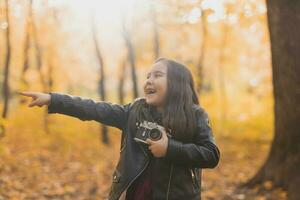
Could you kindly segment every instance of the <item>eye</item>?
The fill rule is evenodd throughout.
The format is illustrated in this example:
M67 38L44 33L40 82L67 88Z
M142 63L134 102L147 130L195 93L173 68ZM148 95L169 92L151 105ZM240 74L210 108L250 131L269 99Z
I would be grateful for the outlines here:
M155 77L159 77L163 75L161 73L157 73L156 72Z

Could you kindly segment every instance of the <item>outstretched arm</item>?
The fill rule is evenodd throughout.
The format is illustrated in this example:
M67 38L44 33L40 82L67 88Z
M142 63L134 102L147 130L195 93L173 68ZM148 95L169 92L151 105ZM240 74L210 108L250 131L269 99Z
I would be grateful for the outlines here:
M94 120L110 126L116 127L122 130L127 120L127 116L129 108L130 103L123 105L121 105L105 101L101 101L95 102L94 100L71 95L52 92L50 92L51 98L50 103L48 107L48 113L58 113L67 115L72 116L84 121L87 120Z
M75 117L81 120L94 120L102 123L107 125L116 127L120 129L123 129L126 122L129 109L130 103L124 105L114 104L110 102L101 101L97 102L92 100L66 94L51 92L47 93L35 92L17 92L20 94L25 96L32 97L32 102L28 106L30 107L37 106L41 107L47 104L48 113L58 113L67 115Z

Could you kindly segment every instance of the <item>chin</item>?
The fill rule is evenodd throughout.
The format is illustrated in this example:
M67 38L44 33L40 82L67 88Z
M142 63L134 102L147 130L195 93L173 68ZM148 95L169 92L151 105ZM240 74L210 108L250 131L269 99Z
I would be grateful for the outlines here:
M146 102L147 104L155 106L156 105L155 101L151 100L147 98L146 97Z

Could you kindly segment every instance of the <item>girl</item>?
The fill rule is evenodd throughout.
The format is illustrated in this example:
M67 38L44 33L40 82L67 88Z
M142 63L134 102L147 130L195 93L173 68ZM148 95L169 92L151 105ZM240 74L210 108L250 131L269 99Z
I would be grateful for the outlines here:
M107 125L119 128L122 132L120 147L120 156L112 177L112 182L109 194L107 199L112 200L144 200L148 199L163 200L197 200L201 199L201 182L202 168L216 168L220 158L220 151L216 145L210 124L208 115L204 108L199 105L198 97L195 90L193 78L191 73L186 66L176 61L165 58L160 58L155 61L147 75L143 86L145 97L136 98L132 103L121 105L103 101L96 102L92 100L70 95L51 92L49 94L34 92L20 92L20 94L34 98L28 107L48 105L48 113L58 113L76 117L82 120L94 120ZM138 139L142 122L155 124L162 135L160 139L154 140L147 138L143 141Z

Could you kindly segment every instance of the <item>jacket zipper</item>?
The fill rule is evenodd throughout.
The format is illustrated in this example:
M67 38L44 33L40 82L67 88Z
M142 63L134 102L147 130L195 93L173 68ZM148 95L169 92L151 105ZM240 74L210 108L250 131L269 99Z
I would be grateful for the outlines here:
M173 169L173 165L172 163L171 167L169 179L167 193L167 198L166 199L168 200L169 199L169 195L170 187L171 180Z
M192 181L195 188L197 187L197 181L194 169L190 169L191 174L192 178Z
M129 188L129 187L136 178L145 170L148 165L149 161L148 155L146 153L143 148L143 146L142 148L138 142L139 147L141 148L143 152L146 156L147 157L147 161L144 167L143 168L134 178L126 187L125 190L124 190L119 194L123 194L121 193L123 192Z

